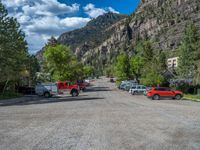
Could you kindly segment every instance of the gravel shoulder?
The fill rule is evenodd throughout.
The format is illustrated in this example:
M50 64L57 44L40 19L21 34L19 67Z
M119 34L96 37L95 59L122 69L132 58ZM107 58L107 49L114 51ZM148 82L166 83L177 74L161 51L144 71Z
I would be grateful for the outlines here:
M143 96L138 95L134 96L130 95L126 92L118 90L113 83L109 83L105 77L94 82L94 86L89 89L76 98L68 97L58 97L47 99L39 98L31 99L21 102L4 105L0 105L0 149L5 150L36 150L53 149L57 150L61 149L66 150L138 150L172 149L181 150L200 149L200 103L188 101L165 100L155 101L150 100Z

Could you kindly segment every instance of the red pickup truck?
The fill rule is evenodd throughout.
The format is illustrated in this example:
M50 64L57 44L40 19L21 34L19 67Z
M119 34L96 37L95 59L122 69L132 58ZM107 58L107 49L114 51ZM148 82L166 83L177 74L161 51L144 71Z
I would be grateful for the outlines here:
M69 93L74 97L79 95L80 89L80 88L78 84L72 84L68 81L64 82L57 82L57 86L58 88L59 94Z

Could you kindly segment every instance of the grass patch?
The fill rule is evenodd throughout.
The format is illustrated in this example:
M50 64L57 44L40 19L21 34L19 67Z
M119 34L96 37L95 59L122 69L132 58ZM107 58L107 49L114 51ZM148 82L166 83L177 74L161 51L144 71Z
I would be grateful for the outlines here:
M15 98L21 97L22 95L22 94L11 92L5 92L4 94L0 93L0 100L10 99Z
M184 95L184 99L194 101L200 102L200 95L196 95L186 94Z

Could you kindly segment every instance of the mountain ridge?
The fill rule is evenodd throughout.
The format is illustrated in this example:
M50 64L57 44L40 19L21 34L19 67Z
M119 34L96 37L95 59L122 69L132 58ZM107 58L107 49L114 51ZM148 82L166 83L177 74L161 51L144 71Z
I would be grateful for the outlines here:
M128 17L123 17L113 23L106 26L103 31L92 24L98 23L98 20L91 21L89 24L89 30L86 24L86 31L90 32L93 30L97 31L94 37L89 34L78 35L82 39L88 37L81 42L74 37L68 38L68 34L76 32L81 30L77 30L65 33L61 35L58 39L59 43L71 46L73 51L77 56L79 60L85 64L89 64L94 66L100 70L114 63L118 54L124 52L131 53L138 40L148 38L154 41L154 47L168 52L172 54L172 51L176 50L180 44L184 31L185 26L188 22L192 21L197 27L200 31L200 0L146 0L142 3L141 3L135 13ZM70 40L68 41L62 40L63 35L67 35L64 39ZM96 36L100 36L97 41L95 41ZM106 35L101 38L101 34L103 34L106 33ZM100 18L103 16L99 16Z

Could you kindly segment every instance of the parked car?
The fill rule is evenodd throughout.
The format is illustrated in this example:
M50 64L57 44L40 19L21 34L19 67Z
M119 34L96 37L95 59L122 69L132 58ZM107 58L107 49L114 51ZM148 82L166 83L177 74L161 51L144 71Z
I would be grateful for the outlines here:
M79 95L80 89L78 85L76 84L74 85L69 82L59 82L55 83L43 83L37 84L35 88L35 92L37 95L47 97L47 98L55 95L60 94L70 95L74 97Z
M143 96L147 96L148 91L149 91L153 88L151 87L146 87L146 89L143 94L145 95Z
M138 83L137 82L133 80L129 80L126 84L125 90L128 91L132 88L130 87L136 86L134 85L138 85Z
M162 97L166 97L175 99L179 100L183 97L183 93L181 91L175 90L171 90L170 88L156 87L158 88L153 88L147 92L147 97L152 98L154 100L158 100Z
M89 83L88 83L83 80L78 80L77 83L78 87L79 85L80 90L84 91L85 90L88 85L89 87Z
M122 81L119 87L119 89L120 89L124 90L129 91L130 89L133 85L137 85L137 83L133 80L124 80L126 81Z
M134 95L137 94L143 94L146 90L146 86L142 85L134 85L130 88L129 93Z
M125 83L121 83L118 88L122 90L125 90L126 83L124 82Z

